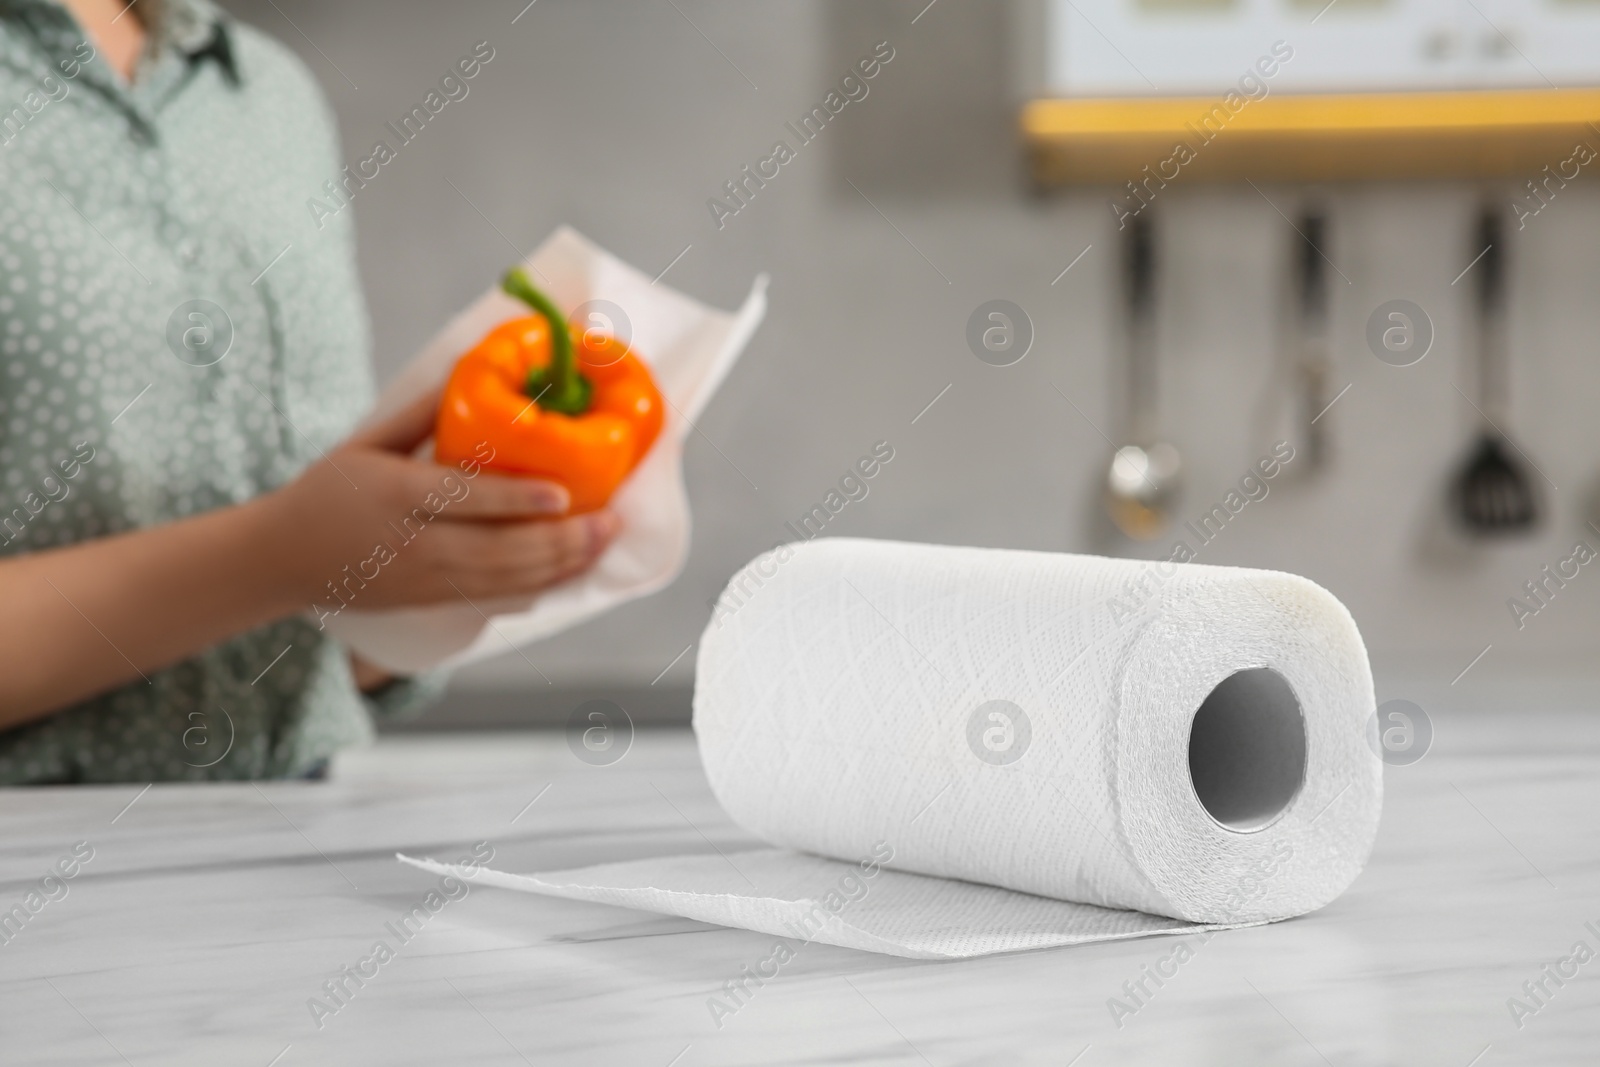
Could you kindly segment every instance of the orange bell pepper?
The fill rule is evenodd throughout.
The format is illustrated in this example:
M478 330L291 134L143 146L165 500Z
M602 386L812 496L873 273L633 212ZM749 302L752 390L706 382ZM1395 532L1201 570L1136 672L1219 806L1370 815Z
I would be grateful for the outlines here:
M662 428L665 404L648 368L620 338L590 330L581 331L576 344L563 314L517 267L502 281L505 291L529 304L536 314L501 323L458 360L445 388L435 426L435 458L443 464L477 459L485 442L493 451L487 469L542 478L562 484L571 495L571 514L599 510L647 453Z

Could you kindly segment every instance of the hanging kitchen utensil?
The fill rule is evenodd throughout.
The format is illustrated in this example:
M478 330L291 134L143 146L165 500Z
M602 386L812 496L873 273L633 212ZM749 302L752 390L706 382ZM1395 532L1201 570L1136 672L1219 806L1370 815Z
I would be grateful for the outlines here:
M1128 372L1128 442L1115 451L1107 476L1107 509L1112 520L1126 536L1147 541L1159 535L1169 522L1169 511L1178 490L1182 458L1174 445L1158 439L1156 424L1157 399L1154 336L1155 302L1155 256L1153 227L1146 212L1133 217L1124 228L1123 251L1125 319L1125 354Z
M1476 536L1504 536L1528 531L1538 523L1541 510L1536 487L1528 473L1520 451L1508 437L1509 393L1505 322L1505 240L1502 208L1487 202L1480 211L1474 247L1484 249L1475 268L1478 328L1478 410L1481 420L1479 435L1452 487L1454 508L1466 531Z
M1319 208L1309 207L1300 216L1296 237L1296 279L1297 301L1295 362L1298 380L1302 447L1299 451L1300 471L1310 473L1322 468L1328 453L1328 424L1327 420L1328 385L1331 374L1328 344L1328 277L1326 267L1327 217Z

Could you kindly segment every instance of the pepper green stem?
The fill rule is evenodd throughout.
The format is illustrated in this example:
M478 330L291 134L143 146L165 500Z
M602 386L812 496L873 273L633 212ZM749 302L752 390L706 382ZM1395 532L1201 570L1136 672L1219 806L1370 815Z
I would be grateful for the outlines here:
M503 276L502 287L505 292L527 304L547 320L551 333L551 357L548 366L532 369L523 390L544 409L572 416L583 414L590 407L593 384L579 372L575 360L570 330L563 314L549 298L533 284L522 267L513 267Z

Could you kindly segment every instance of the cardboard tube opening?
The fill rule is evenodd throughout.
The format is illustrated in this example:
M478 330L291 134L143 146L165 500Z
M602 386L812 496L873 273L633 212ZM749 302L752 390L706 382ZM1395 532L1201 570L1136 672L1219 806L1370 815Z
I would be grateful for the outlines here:
M1217 685L1201 704L1192 721L1189 748L1189 771L1195 795L1208 814L1222 827L1245 834L1271 825L1287 809L1303 785L1307 759L1307 738L1302 710L1293 689L1282 675L1268 667L1237 671Z

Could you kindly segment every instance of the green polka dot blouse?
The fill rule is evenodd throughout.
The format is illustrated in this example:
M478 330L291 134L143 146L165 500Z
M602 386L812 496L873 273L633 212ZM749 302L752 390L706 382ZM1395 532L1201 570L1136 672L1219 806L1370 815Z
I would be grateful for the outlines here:
M355 270L350 213L314 222L306 206L340 170L332 116L313 78L284 47L199 0L162 0L151 29L156 44L128 85L99 57L69 13L50 0L0 0L0 167L7 195L0 199L0 554L37 551L232 506L286 482L347 433L372 400L368 324ZM173 667L39 721L0 733L0 784L282 777L307 774L340 748L372 737L371 713L404 714L437 689L440 679L397 683L372 701L358 695L343 651L306 620L294 617L232 639Z

